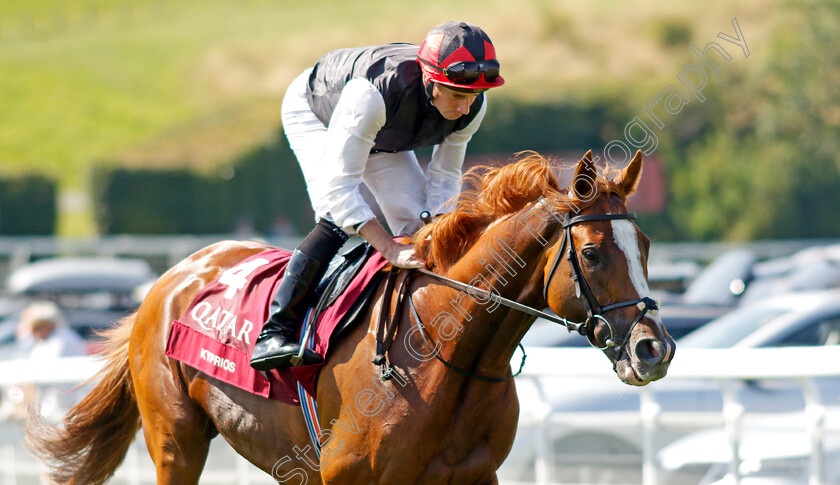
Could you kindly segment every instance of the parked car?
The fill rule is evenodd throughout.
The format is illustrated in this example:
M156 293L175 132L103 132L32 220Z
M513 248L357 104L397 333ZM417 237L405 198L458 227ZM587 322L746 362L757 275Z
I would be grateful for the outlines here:
M840 289L815 292L798 292L773 297L746 305L713 321L677 342L677 359L681 349L693 347L741 348L840 344ZM521 409L520 427L511 455L499 474L506 479L533 479L533 467L540 430L534 424L539 413L586 413L587 419L598 420L597 414L607 417L610 413L637 412L640 408L640 390L620 383L617 379L542 378L539 393L533 381L525 379L516 380ZM575 426L558 426L551 429L554 477L571 482L583 480L595 483L633 483L632 473L641 476L641 424L610 428L597 427L589 428L576 422ZM662 412L721 413L723 402L718 385L714 382L678 380L670 382L667 378L649 385ZM739 400L747 412L793 412L804 408L804 400L798 383L785 381L746 381L734 385ZM840 405L840 379L817 379L817 384L826 404ZM670 434L662 433L657 438L667 443L681 436L683 432L676 430Z
M689 283L683 293L654 291L654 296L660 300L662 321L672 336L676 339L688 334L712 320L729 312L740 303L740 296L753 278L752 271L756 261L755 255L747 250L738 249L723 253L708 265L701 269Z
M752 421L741 430L739 450L741 485L785 485L793 483L809 483L810 462L812 439L809 435L801 414L775 416ZM732 458L732 451L726 430L719 428L694 432L663 448L658 454L659 463L665 471L664 483L691 483L701 485L722 485L736 483L729 469ZM826 434L823 449L824 483L840 484L840 435L836 429ZM828 412L836 415L840 410L835 406Z
M679 303L687 305L709 305L725 307L732 307L737 305L738 299L752 278L752 271L757 259L751 251L744 249L737 249L723 253L701 271L679 298Z
M810 247L788 256L776 258L756 263L752 268L753 280L746 288L740 300L744 303L764 298L770 295L791 292L836 288L840 287L840 245Z
M5 286L7 291L2 308L7 309L0 317L0 355L8 355L3 349L8 350L13 343L21 312L28 302L45 299L55 302L60 308L69 326L87 340L92 341L98 331L108 327L139 305L140 301L136 297L135 290L158 277L145 260L130 258L109 258L91 257L87 258L58 258L41 260L18 267L10 273Z
M685 292L689 283L694 280L704 267L696 261L664 261L660 262L648 262L648 282L649 288L653 291L661 293L680 294Z
M822 345L840 345L840 289L812 292L796 292L775 296L746 305L708 324L677 342L680 348L743 348Z
M753 253L743 248L724 252L692 279L683 293L653 291L662 302L662 321L676 339L735 308L776 295L793 292L840 288L840 244L807 248L786 256L759 261Z

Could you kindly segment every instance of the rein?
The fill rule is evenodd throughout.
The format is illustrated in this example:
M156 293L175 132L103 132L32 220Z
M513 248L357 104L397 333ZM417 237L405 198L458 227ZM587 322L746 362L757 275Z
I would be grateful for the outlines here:
M462 290L479 297L484 300L488 299L507 307L530 315L543 318L557 324L565 326L570 331L576 331L584 335L580 329L583 323L577 323L569 320L519 303L513 300L505 298L500 295L475 286L434 273L425 269L420 268L415 270L419 272L443 282L456 289Z
M488 300L532 316L539 317L563 326L570 332L574 331L586 337L590 344L602 351L612 350L615 354L614 367L625 351L633 329L646 315L648 311L656 311L659 307L658 302L648 296L603 306L599 303L583 274L577 255L571 230L571 226L584 222L622 220L630 220L635 219L636 213L579 215L566 219L556 212L551 212L562 225L563 232L560 247L551 265L544 284L543 293L544 300L548 302L548 287L559 265L561 256L568 245L566 256L572 271L572 278L575 284L578 296L587 304L587 319L583 322L575 322L519 303L487 290L420 268L414 270L435 279L453 288L464 291L483 300ZM522 371L527 356L521 343L518 344L523 354L519 369L516 373L504 378L490 377L473 374L448 362L439 355L439 351L432 348L427 337L426 327L422 322L411 295L411 291L404 291L409 277L405 276L401 285L399 301L405 296L423 343L433 356L447 367L467 377L488 382L503 382L518 376ZM613 326L604 313L614 310L635 305L639 310L620 344L616 344ZM382 351L381 341L377 337L377 354L373 360L374 364L383 366L380 375L383 380L390 378L392 370L387 360L387 349ZM603 347L599 347L594 333L599 321L607 326L609 337L605 339Z

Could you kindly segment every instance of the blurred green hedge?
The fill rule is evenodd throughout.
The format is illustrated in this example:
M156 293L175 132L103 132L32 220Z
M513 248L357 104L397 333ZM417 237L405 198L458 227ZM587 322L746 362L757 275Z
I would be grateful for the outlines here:
M55 180L39 175L29 175L0 179L0 235L52 235L55 229L57 213L57 190Z
M274 141L244 154L211 174L192 172L184 169L167 170L107 168L117 164L100 164L94 171L92 188L98 227L101 234L228 234L244 224L260 234L272 234L277 218L283 218L305 234L313 224L313 215L301 172L284 136L280 132ZM470 144L469 155L489 154L506 158L512 157L515 151L527 149L548 153L571 149L599 148L622 129L629 112L619 93L592 99L568 98L549 104L526 103L502 98L494 100L481 129ZM422 163L429 153L424 151L418 154Z
M169 170L110 168L100 165L94 171L92 188L99 231L103 234L221 234L234 232L242 224L259 233L270 234L277 218L283 217L297 227L308 230L313 218L302 175L284 138L275 143L255 149L228 165L220 167L216 173L206 174L183 169Z

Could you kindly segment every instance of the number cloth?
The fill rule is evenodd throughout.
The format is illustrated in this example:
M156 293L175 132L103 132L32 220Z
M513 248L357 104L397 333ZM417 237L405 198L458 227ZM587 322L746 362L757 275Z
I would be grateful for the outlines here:
M200 291L184 314L172 324L166 348L166 355L205 373L214 378L253 393L292 404L300 404L295 384L299 381L310 394L314 395L317 375L322 365L316 365L293 368L284 368L261 373L249 366L251 352L268 314L268 308L292 253L281 249L272 249L254 255L226 271ZM328 308L323 311L319 317L314 338L314 351L324 356L328 351L332 332L373 277L388 262L378 253L374 253L345 292Z

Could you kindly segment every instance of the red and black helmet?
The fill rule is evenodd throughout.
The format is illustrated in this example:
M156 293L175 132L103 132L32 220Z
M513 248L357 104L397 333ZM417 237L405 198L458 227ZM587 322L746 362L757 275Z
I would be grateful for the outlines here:
M461 90L482 90L503 85L505 80L499 75L499 65L493 44L485 32L479 27L469 23L460 21L450 21L437 26L428 33L420 46L417 58L421 68L429 81Z

